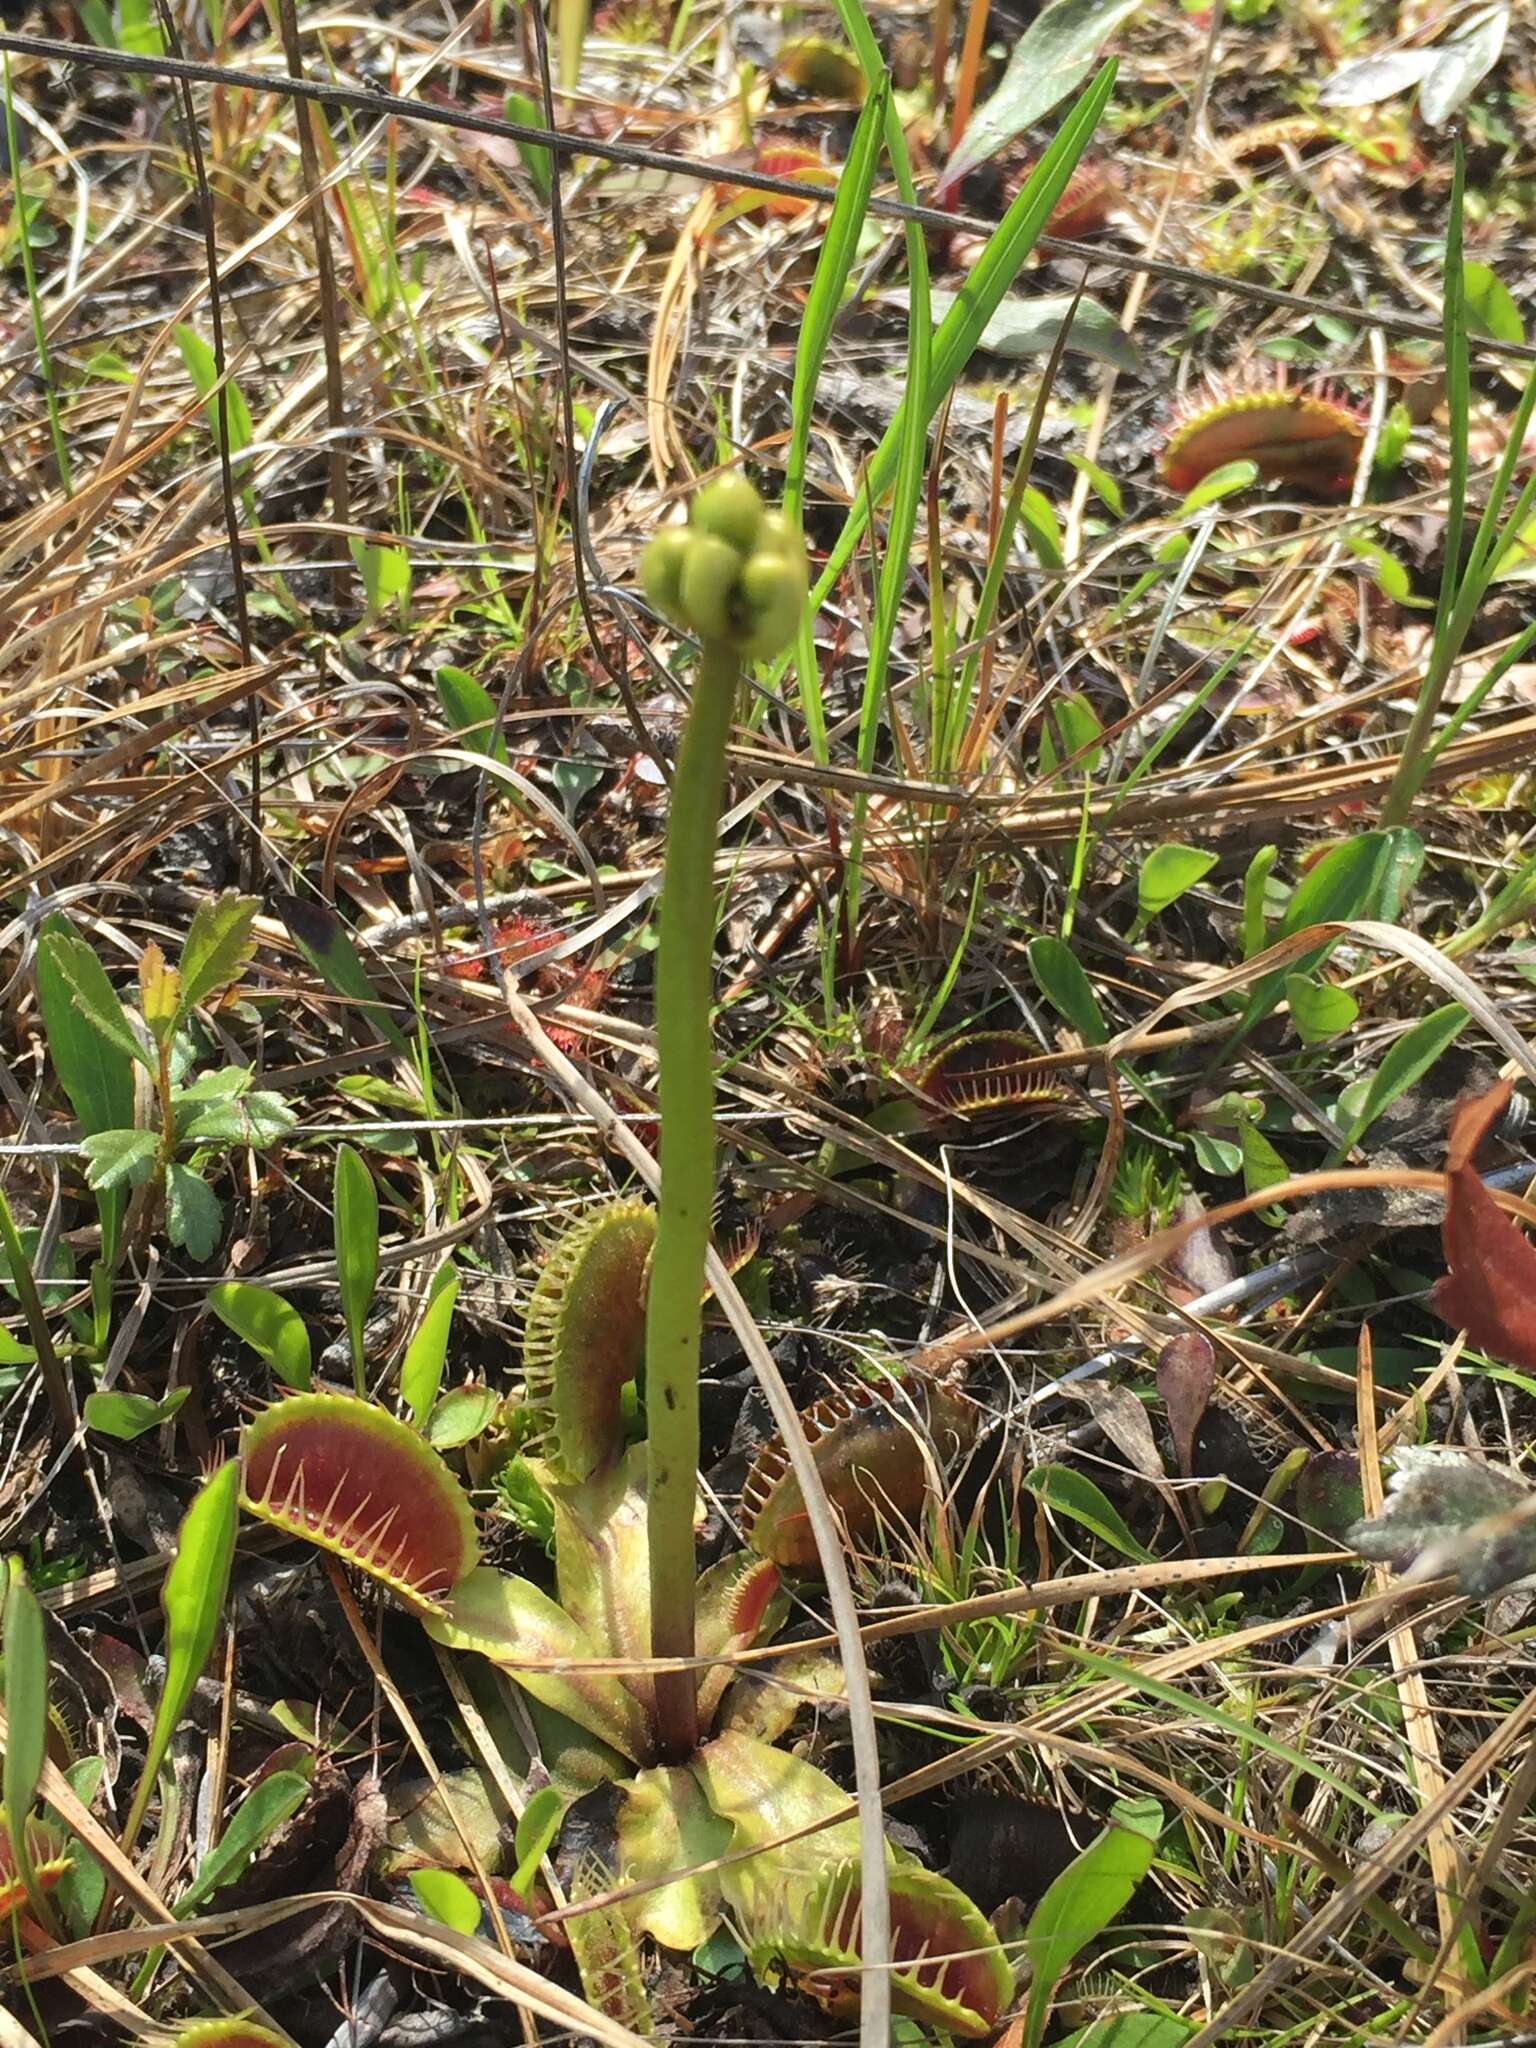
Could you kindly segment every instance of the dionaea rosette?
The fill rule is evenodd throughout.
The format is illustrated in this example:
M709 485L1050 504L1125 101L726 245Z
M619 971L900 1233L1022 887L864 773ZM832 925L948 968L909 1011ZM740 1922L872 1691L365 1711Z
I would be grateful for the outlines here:
M266 1410L247 1427L243 1441L243 1496L247 1508L275 1526L329 1550L388 1586L404 1603L423 1611L436 1611L449 1590L475 1567L478 1555L473 1513L460 1485L439 1455L411 1427L351 1394L313 1393L291 1397Z

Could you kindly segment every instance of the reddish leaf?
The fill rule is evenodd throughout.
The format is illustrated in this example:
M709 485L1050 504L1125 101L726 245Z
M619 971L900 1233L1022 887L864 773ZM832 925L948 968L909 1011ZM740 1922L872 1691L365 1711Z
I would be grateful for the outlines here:
M1181 1475L1187 1478L1193 1476L1194 1440L1212 1393L1216 1376L1215 1352L1210 1340L1198 1331L1188 1331L1169 1341L1158 1355L1157 1378Z
M1482 1183L1475 1162L1476 1150L1506 1108L1513 1085L1507 1080L1459 1109L1451 1125L1447 1163L1447 1209L1443 1227L1443 1245L1450 1272L1435 1285L1432 1298L1435 1309L1453 1327L1464 1329L1474 1346L1503 1362L1536 1371L1536 1248L1499 1207Z

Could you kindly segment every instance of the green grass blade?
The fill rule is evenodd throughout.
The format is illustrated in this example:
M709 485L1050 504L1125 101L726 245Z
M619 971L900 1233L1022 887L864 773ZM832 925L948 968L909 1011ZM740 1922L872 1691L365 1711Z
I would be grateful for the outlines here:
M239 1464L233 1460L220 1467L203 1485L183 1519L174 1556L161 1593L166 1626L165 1675L140 1778L120 1842L125 1856L131 1855L173 1734L212 1651L223 1608L235 1549L238 1508Z
M934 335L931 372L926 398L925 429L971 357L986 326L1032 248L1097 126L1114 85L1116 65L1109 59L1068 114L1060 130L992 236L955 303ZM880 501L894 480L906 424L905 415L910 400L903 401L870 461L865 478L809 602L814 612L835 586L863 534L872 505ZM780 680L789 661L786 655L775 665L774 678Z
M828 343L852 273L879 158L889 94L883 74L879 86L865 101L840 178L801 324L792 390L790 443L787 456L783 506L786 517L798 528L802 525L806 472L816 390ZM792 655L813 759L825 763L828 758L826 723L814 638L815 607L805 606Z
M45 1760L48 1723L48 1663L42 1611L18 1558L11 1557L3 1623L4 1683L7 1731L0 1785L15 1871L26 1893L29 1912L47 1928L52 1919L36 1880L27 1838L27 1827Z

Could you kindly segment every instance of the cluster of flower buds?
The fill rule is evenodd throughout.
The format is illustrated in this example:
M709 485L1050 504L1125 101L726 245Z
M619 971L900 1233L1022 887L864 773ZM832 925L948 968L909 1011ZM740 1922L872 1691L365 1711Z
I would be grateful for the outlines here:
M747 660L767 660L785 650L795 634L808 585L804 543L781 513L767 510L758 491L743 475L731 473L706 486L693 499L687 525L665 528L646 547L639 568L646 599L669 619L707 644L727 646Z

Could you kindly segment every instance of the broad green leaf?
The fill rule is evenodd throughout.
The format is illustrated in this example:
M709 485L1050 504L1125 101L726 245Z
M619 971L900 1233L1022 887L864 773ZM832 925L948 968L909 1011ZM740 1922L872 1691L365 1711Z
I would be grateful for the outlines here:
M363 582L367 611L371 619L389 608L407 604L411 590L412 578L410 555L404 547L368 542L357 534L348 537L349 550Z
M1064 294L1004 298L989 319L976 345L979 351L1017 360L1050 354L1070 321L1065 345L1068 352L1090 357L1132 374L1141 367L1140 353L1112 313L1095 299ZM951 313L963 294L949 289L934 288L930 294L933 316L937 322ZM894 290L881 295L886 302L905 307L910 297L905 290Z
M1145 2010L1127 2010L1097 2018L1059 2041L1055 2048L1181 2048L1194 2031L1193 2025L1170 2014Z
M1123 494L1118 480L1099 465L1080 454L1068 454L1066 459L1075 470L1087 477L1094 490L1115 519L1124 519Z
M551 153L547 146L518 140L515 144L524 169L540 201L548 203L552 190L553 174ZM517 90L508 90L504 100L504 115L507 120L524 126L543 129L544 125L542 109L526 94Z
M130 1061L148 1066L148 1057L93 950L59 921L59 927L47 933L39 948L39 996L49 1047L71 1103L88 1130L130 1126L133 1121L133 1082ZM71 1032L65 1013L70 1010L99 1042L104 1041L109 1053L94 1064L86 1055L84 1033Z
M214 899L205 899L194 914L180 956L182 1016L230 986L238 979L254 949L254 922L261 905L256 899L227 892Z
M1251 1195L1290 1177L1290 1171L1266 1134L1254 1123L1246 1121L1240 1126L1240 1147L1245 1190Z
M941 180L937 195L941 200L973 167L989 159L1027 128L1042 120L1089 76L1103 42L1140 6L1142 0L1050 0L1015 44L997 90L972 119Z
M400 1392L418 1428L422 1428L436 1401L443 1374L450 1331L459 1285L458 1271L451 1263L445 1263L434 1277L429 1290L428 1303L420 1324L408 1344L400 1372Z
M1186 494L1179 508L1179 518L1187 518L1210 504L1251 486L1260 474L1258 465L1250 460L1238 460L1220 466L1208 474Z
M476 679L463 669L446 664L435 671L434 684L444 718L458 741L464 746L507 765L506 738L496 731L497 703Z
M1024 2030L1025 2048L1036 2048L1042 2040L1055 1986L1082 1949L1106 1929L1125 1908L1152 1865L1165 1816L1155 1798L1119 1800L1112 1810L1112 1821L1050 1885L1029 1918L1023 1944L1032 1970Z
M1214 852L1201 850L1169 842L1154 848L1147 856L1140 870L1137 887L1138 906L1137 929L1165 911L1214 867L1220 857Z
M409 1882L424 1913L465 1936L473 1936L479 1927L481 1916L481 1902L466 1881L455 1872L444 1869L419 1869L408 1872Z
M365 1366L364 1337L377 1283L379 1238L378 1196L373 1176L359 1154L345 1143L338 1148L334 1174L335 1244L340 1290L354 1378L360 1394L363 1390Z
M302 1807L310 1791L310 1777L300 1770L280 1769L257 1781L238 1806L223 1831L202 1860L188 1886L174 1904L175 1918L185 1918L220 1887L237 1879L274 1833Z
M36 1364L36 1352L32 1347L16 1340L7 1330L0 1329L0 1366L24 1365L28 1366Z
M223 1224L223 1209L219 1197L195 1169L173 1161L166 1171L166 1212L167 1234L171 1245L185 1249L194 1260L201 1261L211 1256L217 1245Z
M1191 1130L1190 1139L1197 1162L1203 1171L1219 1177L1230 1177L1242 1168L1244 1161L1243 1147L1240 1143L1197 1126Z
M1071 948L1055 936L1043 935L1030 942L1027 955L1032 976L1043 995L1088 1045L1103 1044L1109 1033L1088 977Z
M311 1387L312 1353L308 1328L297 1310L273 1291L255 1283L227 1282L211 1288L207 1303L216 1315L264 1359L276 1376L288 1387L305 1392Z
M685 1767L660 1766L638 1772L626 1787L617 1817L617 1839L623 1867L630 1881L664 1878L711 1862L733 1848L733 1827L712 1810L693 1772ZM720 1925L721 1873L708 1870L699 1877L681 1876L638 1897L631 1908L637 1926L669 1949L692 1950Z
M1090 702L1080 692L1060 691L1054 696L1040 736L1040 768L1042 775L1051 775L1060 765L1073 775L1093 776L1100 764L1103 750L1096 744L1102 732L1102 726Z
M175 336L184 365L198 395L204 402L204 410L217 446L222 445L221 403L216 391L218 372L214 348L195 329L183 324L176 327ZM230 377L224 388L222 416L227 423L229 454L235 456L248 447L255 437L249 408L237 383Z
M1345 535L1344 542L1351 552L1369 565L1383 594L1396 604L1417 608L1429 601L1414 598L1408 572L1401 560L1379 543L1359 535Z
M1463 265L1464 297L1468 322L1473 330L1500 341L1522 344L1525 338L1522 320L1514 299L1493 270L1480 262L1467 262Z
M1370 1081L1359 1110L1347 1129L1344 1143L1329 1163L1346 1155L1392 1103L1423 1076L1458 1037L1468 1022L1468 1014L1459 1004L1445 1004L1420 1020L1390 1046Z
M0 1787L9 1834L12 1865L35 1909L39 1897L26 1836L46 1753L48 1726L48 1659L42 1610L18 1557L8 1559L3 1626L4 1684L7 1732Z
M164 1677L138 1787L121 1839L124 1854L131 1854L169 1744L211 1654L222 1615L236 1544L240 1471L237 1460L224 1463L199 1489L181 1523L176 1548L163 1585L161 1602L166 1624Z
M254 1089L198 1110L189 1120L179 1124L179 1137L214 1145L243 1144L259 1149L271 1146L297 1124L297 1114L275 1091Z
M329 907L294 896L279 893L275 899L277 908L299 952L330 989L362 1008L375 1029L407 1060L414 1060L414 1049L389 1014L387 1004L374 989L345 925Z
M1074 1521L1112 1545L1123 1554L1145 1563L1151 1555L1138 1543L1113 1505L1092 1481L1065 1464L1049 1464L1036 1467L1025 1480L1025 1488L1054 1511Z
M1292 1019L1298 1034L1307 1045L1321 1043L1348 1029L1358 1015L1358 1003L1346 989L1306 975L1291 974L1286 977L1284 988Z
M105 1897L107 1875L93 1853L77 1839L71 1843L72 1866L55 1887L51 1898L72 1939L84 1939L91 1933ZM64 1775L81 1804L91 1808L105 1771L105 1757L90 1754L67 1766Z
M84 1422L92 1431L123 1441L133 1441L174 1417L190 1394L190 1387L182 1386L174 1389L162 1399L115 1391L96 1391L87 1396L83 1408Z
M82 1150L87 1162L86 1181L93 1190L103 1191L145 1185L153 1172L159 1149L158 1135L151 1130L118 1129L90 1133L82 1142Z

